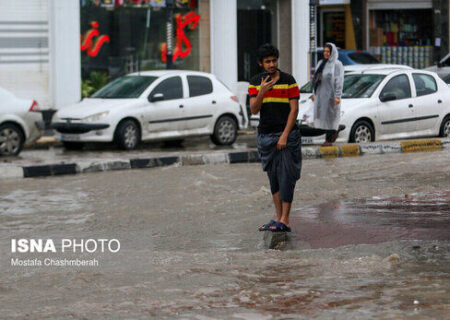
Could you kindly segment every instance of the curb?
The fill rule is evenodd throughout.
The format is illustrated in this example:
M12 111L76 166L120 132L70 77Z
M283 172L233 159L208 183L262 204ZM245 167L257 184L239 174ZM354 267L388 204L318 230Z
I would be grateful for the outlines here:
M139 158L127 160L117 160L83 161L76 163L68 163L18 167L12 166L4 167L0 167L0 179L17 178L43 177L96 172L119 170L139 169L160 167L174 165L183 166L213 164L257 163L261 161L257 151L251 150L249 151L185 155L179 156L169 156L154 158ZM335 146L323 147L319 146L307 147L302 147L302 157L305 159L322 159L342 157L355 157L373 154L424 152L439 151L445 148L450 148L450 139L429 139L427 140L416 140L393 142L362 144L350 144Z

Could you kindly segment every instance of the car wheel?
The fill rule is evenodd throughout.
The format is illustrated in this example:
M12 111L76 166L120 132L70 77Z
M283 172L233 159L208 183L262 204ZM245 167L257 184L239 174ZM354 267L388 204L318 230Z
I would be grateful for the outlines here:
M140 130L136 122L132 120L126 120L121 122L117 128L115 138L115 142L121 149L126 150L132 150L136 148L140 141Z
M212 142L218 145L230 145L234 143L237 137L237 126L236 121L232 118L228 116L223 116L216 122L213 135L211 137Z
M0 126L0 155L15 156L19 154L23 147L25 139L24 135L20 127L11 123L7 123Z
M440 136L443 137L450 137L450 116L446 116L443 121L440 128Z
M64 148L68 150L81 150L83 149L85 144L82 142L63 141L62 141Z
M369 122L362 120L360 120L355 123L352 128L350 135L350 142L362 143L366 143L370 142L375 141L375 133L373 127Z

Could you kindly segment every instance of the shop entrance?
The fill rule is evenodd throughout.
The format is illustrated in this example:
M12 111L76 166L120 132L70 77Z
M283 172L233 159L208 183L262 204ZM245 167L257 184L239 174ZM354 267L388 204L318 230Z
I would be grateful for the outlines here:
M243 0L238 2L237 27L238 25L238 81L249 81L251 77L260 72L260 69L257 63L256 51L258 47L265 43L271 43L277 45L275 41L274 32L276 21L276 13L272 8L273 4L269 1L257 0Z
M320 44L322 47L329 42L334 43L337 47L342 48L346 48L345 39L345 9L322 9L320 13L320 31L321 29L320 38Z

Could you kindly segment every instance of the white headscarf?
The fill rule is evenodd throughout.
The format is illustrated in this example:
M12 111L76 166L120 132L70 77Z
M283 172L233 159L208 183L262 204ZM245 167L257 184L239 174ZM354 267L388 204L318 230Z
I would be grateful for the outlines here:
M332 43L326 43L326 45L328 45L332 47L331 54L327 62L327 64L329 64L331 68L332 77L334 80L335 66L337 59L338 61L339 54L336 46Z

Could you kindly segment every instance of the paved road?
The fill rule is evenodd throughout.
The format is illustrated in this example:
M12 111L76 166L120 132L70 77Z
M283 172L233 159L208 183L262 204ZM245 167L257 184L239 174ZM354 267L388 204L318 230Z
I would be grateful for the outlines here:
M448 299L450 288L450 244L447 231L450 227L450 150L427 153L374 155L370 157L326 159L304 161L303 177L297 186L293 210L293 249L285 251L264 250L263 235L255 228L269 219L273 211L266 177L258 164L215 165L161 168L100 173L45 179L5 180L0 186L0 253L1 257L0 282L2 319L78 319L82 318L135 319L279 319L362 319L444 319L448 314ZM118 239L122 245L119 253L11 253L11 238L54 239ZM11 267L10 258L98 259L99 267ZM349 232L362 225L366 225L357 237L349 237ZM432 201L423 207L424 199Z

